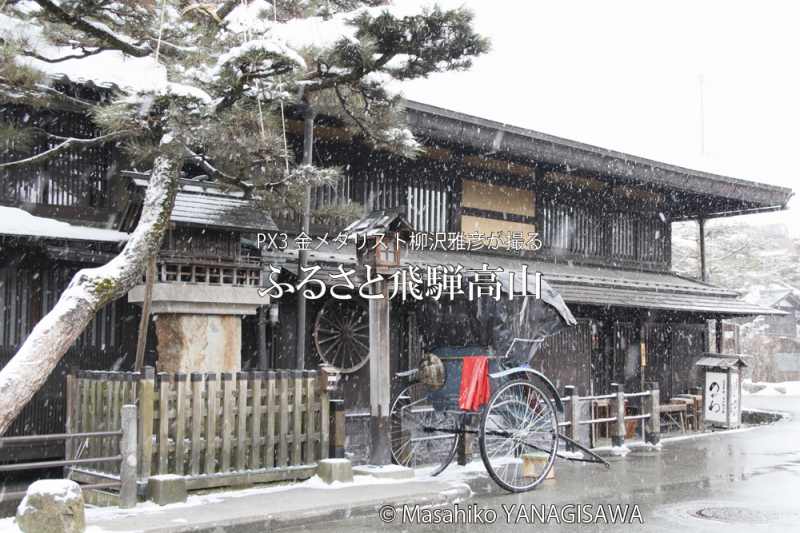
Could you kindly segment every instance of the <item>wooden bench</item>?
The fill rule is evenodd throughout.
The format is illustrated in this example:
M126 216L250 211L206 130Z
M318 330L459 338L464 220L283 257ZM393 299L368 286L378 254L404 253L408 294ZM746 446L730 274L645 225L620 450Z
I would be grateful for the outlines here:
M660 422L663 430L669 431L672 426L684 433L686 432L685 417L686 419L687 406L685 403L675 404L671 403L669 404L664 404L659 406L660 418L661 418Z
M677 405L686 405L686 413L684 414L686 426L688 429L695 430L698 428L697 423L697 411L694 399L678 396L670 399L670 404Z

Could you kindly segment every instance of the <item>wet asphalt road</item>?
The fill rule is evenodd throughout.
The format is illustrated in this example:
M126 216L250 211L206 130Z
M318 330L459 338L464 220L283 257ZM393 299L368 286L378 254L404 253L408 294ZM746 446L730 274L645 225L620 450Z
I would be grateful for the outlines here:
M421 524L404 522L399 514L391 524L384 524L377 518L360 518L328 524L325 528L326 533L387 531L406 532L445 531L606 531L702 532L800 532L800 397L745 397L745 407L783 411L791 414L790 419L758 428L666 443L661 451L638 450L613 461L610 469L588 464L557 462L557 480L548 481L535 491L519 495L493 494L477 497L459 504L463 517L482 511L483 524ZM592 514L598 513L598 506L610 504L627 504L629 518L636 504L643 523L634 517L630 524L566 523L573 508L569 504L581 505ZM527 521L519 506L529 509L531 504L542 512L550 512L550 504L559 512L567 510L562 521L552 518L544 525L529 511ZM496 519L490 524L492 516L489 509L496 511ZM518 522L508 524L507 513ZM585 522L589 517L587 513L579 513Z

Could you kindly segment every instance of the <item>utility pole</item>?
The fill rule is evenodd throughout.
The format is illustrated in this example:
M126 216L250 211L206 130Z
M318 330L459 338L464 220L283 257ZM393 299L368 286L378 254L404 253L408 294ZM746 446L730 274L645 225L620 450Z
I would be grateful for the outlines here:
M297 291L297 314L296 357L296 369L301 370L305 369L306 343L306 301L302 291ZM308 102L304 102L303 116L304 124L303 165L311 166L313 162L313 151L315 110ZM311 184L305 184L303 200L302 231L306 235L310 234ZM307 266L307 251L301 248L298 252L298 279L303 279L303 268Z

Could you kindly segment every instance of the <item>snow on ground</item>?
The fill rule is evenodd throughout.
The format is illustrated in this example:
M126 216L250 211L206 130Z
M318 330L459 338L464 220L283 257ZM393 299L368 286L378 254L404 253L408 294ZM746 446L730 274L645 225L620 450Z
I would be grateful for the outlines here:
M392 479L361 475L355 475L353 482L335 482L327 485L319 476L314 476L302 482L282 485L273 485L240 490L222 491L199 495L190 495L185 503L178 503L160 506L152 502L144 502L131 509L122 509L115 507L86 507L86 513L87 523L103 520L133 516L158 510L188 508L223 502L229 499L257 495L266 495L279 492L309 489L335 490L356 487L367 487L375 485L382 485L404 483L419 480L419 474L416 478L408 479ZM0 519L0 533L17 533L20 531L13 522L13 518ZM101 533L101 529L88 527L86 533Z
M128 239L128 233L105 229L80 226L75 226L68 223L49 218L38 217L18 208L0 206L0 234L7 235L16 235L46 237L64 239L122 242Z
M708 431L697 433L681 435L666 437L662 437L660 441L662 443L667 443L713 436L727 435L729 434L750 431L758 428L760 426L748 426L746 427L742 427L735 429L729 429L718 431Z
M748 380L744 380L742 384L743 394L747 395L762 396L800 396L800 381L770 382L752 382Z

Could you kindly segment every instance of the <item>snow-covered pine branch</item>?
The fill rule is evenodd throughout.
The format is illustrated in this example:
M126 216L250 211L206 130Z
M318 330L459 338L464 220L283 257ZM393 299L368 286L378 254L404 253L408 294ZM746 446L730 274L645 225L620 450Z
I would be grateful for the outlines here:
M39 164L47 160L51 159L68 150L75 147L84 148L100 145L113 140L132 135L135 132L128 130L117 131L89 139L72 137L64 139L61 143L49 149L29 157L3 163L0 163L0 169L21 166Z

